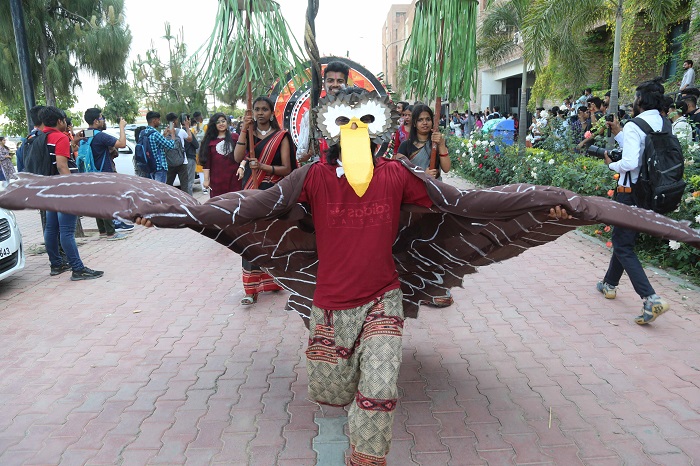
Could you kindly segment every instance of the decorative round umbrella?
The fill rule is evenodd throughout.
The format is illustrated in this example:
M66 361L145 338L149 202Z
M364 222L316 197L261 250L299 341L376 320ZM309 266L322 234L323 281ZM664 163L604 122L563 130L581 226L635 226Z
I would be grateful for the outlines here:
M300 76L287 75L284 81L280 80L276 83L271 93L271 97L275 104L274 112L281 126L290 131L295 144L298 144L301 122L305 115L311 107L311 98L312 90L310 77L310 62L305 63L306 69ZM355 86L363 88L369 91L375 91L381 96L387 96L387 91L376 76L359 64L349 59L341 57L322 57L320 60L322 71L330 61L339 61L345 63L350 69L348 86ZM321 98L325 94L321 90Z

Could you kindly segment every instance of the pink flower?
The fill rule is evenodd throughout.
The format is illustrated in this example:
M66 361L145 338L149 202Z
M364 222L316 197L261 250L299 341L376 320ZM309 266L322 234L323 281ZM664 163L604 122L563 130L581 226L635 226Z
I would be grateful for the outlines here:
M499 174L500 173L500 169L498 168L496 168L495 171L496 174Z
M586 131L584 135L585 138L588 139L592 137L592 134L590 130L588 131Z
M483 164L479 164L478 167L480 170L483 166Z

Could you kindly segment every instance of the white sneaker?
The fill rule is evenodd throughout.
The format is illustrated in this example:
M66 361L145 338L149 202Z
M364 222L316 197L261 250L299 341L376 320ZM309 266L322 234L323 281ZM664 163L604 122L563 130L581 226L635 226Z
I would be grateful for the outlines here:
M125 239L128 237L123 233L118 232L113 235L109 236L108 235L106 239L109 241L113 241Z

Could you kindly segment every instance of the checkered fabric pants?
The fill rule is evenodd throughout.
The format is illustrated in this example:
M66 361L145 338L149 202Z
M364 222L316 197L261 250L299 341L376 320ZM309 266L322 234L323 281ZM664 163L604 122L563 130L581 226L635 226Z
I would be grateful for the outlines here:
M350 465L385 465L391 441L394 415L398 395L397 382L402 356L403 311L401 289L396 289L365 305L351 309L339 311L328 311L312 306L309 344L306 353L309 378L309 396L319 403L337 406L344 406L354 401L350 408L348 420L352 451Z

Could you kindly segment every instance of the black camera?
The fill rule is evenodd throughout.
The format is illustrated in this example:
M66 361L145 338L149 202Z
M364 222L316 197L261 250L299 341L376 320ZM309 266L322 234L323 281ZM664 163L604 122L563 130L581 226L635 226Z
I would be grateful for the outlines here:
M587 150L587 154L604 160L605 153L607 152L609 158L614 162L621 160L622 156L622 151L619 149L612 149L610 150L593 145L591 145Z
M606 114L605 117L606 121L611 122L613 122L615 118L615 115L613 114Z

